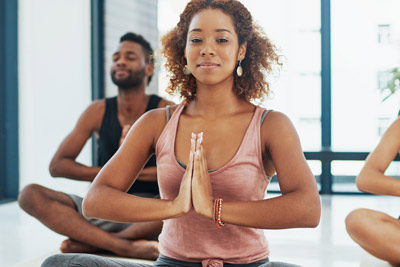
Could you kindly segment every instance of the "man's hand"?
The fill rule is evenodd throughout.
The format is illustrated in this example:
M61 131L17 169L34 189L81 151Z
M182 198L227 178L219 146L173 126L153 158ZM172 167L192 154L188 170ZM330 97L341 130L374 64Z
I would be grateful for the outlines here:
M121 146L127 135L131 126L132 125L127 124L122 127L122 131L121 136L119 142L119 146Z

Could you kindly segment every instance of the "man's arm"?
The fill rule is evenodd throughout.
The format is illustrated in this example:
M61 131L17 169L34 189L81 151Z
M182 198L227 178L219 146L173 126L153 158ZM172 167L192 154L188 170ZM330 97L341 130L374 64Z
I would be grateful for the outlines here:
M89 167L77 162L76 159L89 138L91 137L94 132L98 132L105 109L105 100L99 100L94 102L83 112L71 133L66 137L58 148L52 159L49 167L50 173L53 177L62 177L84 181L92 181L100 170L102 167Z
M157 181L157 167L155 166L150 166L152 167L147 167L143 169L138 178L138 180L143 181ZM168 106L166 105L172 106L176 105L175 103L162 98L158 104L157 108L162 108ZM127 133L126 131L125 135L123 132L123 139L124 139Z

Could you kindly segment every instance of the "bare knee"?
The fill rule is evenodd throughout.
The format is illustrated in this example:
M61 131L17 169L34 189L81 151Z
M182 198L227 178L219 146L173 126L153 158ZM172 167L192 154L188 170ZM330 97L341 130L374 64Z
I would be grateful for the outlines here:
M364 230L365 225L366 227L366 221L368 217L369 210L365 209L356 209L349 213L345 219L346 229L350 236L354 237L356 235L361 234Z
M45 196L44 192L45 188L44 187L37 184L30 184L23 188L23 190L19 193L18 198L18 202L20 207L29 214L33 215L37 212L39 208L45 206Z

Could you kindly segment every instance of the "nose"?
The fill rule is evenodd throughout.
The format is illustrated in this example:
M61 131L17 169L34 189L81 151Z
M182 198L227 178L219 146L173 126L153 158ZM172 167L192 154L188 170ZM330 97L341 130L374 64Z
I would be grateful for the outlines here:
M121 57L114 63L118 66L125 65L125 61L123 57Z
M215 51L214 47L210 42L206 42L200 52L201 52L201 55L204 56L208 55L213 56L215 55Z

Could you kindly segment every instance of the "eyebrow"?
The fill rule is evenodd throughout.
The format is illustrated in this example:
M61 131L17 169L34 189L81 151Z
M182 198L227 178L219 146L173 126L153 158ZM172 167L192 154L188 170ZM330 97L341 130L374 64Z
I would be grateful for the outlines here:
M135 55L137 54L133 51L126 51L125 54L131 55ZM114 53L113 54L112 56L118 55L121 53L118 51Z
M226 29L216 29L215 32L226 32L230 33L232 32ZM202 29L196 28L191 30L190 29L189 33L194 32L202 32Z

